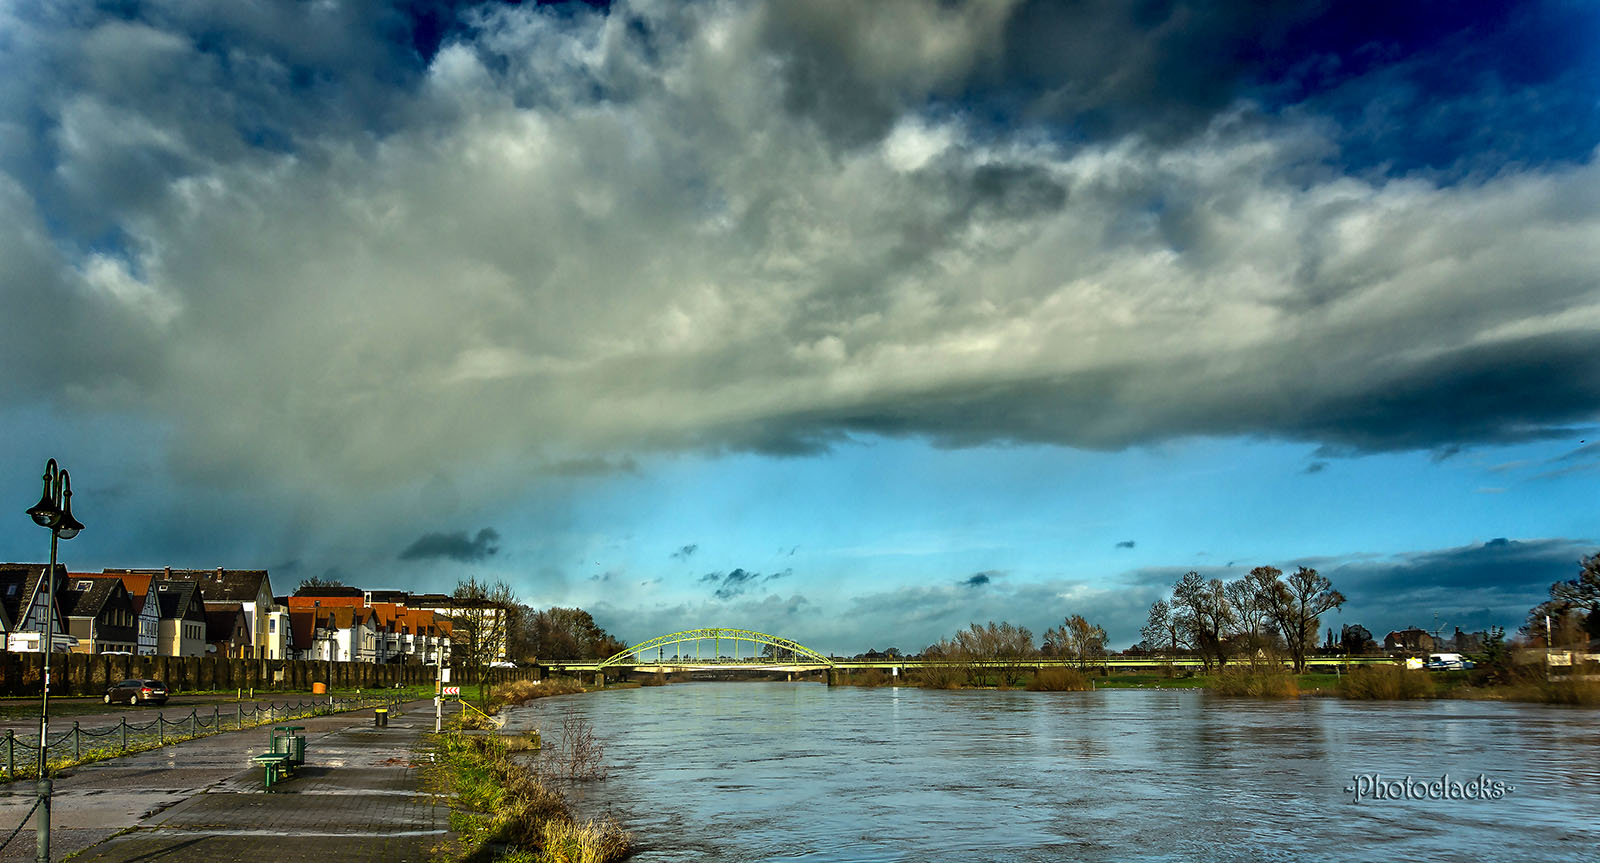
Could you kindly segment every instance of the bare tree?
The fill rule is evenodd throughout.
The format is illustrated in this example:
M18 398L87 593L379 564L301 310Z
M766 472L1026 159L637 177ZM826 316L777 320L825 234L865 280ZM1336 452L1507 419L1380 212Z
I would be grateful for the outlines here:
M1304 671L1308 652L1315 643L1320 630L1320 615L1331 609L1341 607L1346 598L1332 587L1330 580L1313 569L1302 567L1282 580L1274 578L1268 587L1267 600L1270 606L1270 613L1284 639L1297 674Z
M1279 664L1278 645L1272 613L1272 594L1281 572L1274 567L1255 567L1244 577L1226 585L1227 598L1235 615L1238 636L1245 646L1248 660L1252 666L1259 664Z
M1072 615L1065 619L1062 625L1048 630L1045 635L1046 644L1052 646L1054 652L1073 661L1080 667L1085 667L1103 655L1107 637L1105 630L1100 626L1091 624L1081 615Z
M516 606L511 587L502 581L491 584L470 577L459 582L452 594L452 604L446 616L451 626L451 666L465 670L469 682L487 683L490 664L505 658L508 638ZM487 685L481 692L482 700L487 700Z
M1168 658L1168 669L1170 673L1179 648L1183 630L1178 621L1171 604L1163 599L1157 599L1151 606L1145 626L1141 630L1142 639Z
M1195 571L1190 571L1183 576L1175 586L1173 604L1175 619L1187 634L1190 642L1199 653L1207 671L1225 666L1227 659L1226 638L1231 632L1236 619L1222 580L1216 579L1207 581Z
M1030 629L1005 622L996 623L991 620L986 627L973 622L968 629L956 633L954 653L964 659L970 683L977 684L992 670L997 675L1001 685L1017 685L1025 676L1025 669L1037 654Z

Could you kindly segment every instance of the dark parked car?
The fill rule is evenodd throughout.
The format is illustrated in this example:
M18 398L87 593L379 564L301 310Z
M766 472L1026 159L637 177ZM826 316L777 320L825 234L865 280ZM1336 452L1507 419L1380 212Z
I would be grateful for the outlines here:
M168 690L160 681L148 679L127 679L108 689L104 699L106 703L127 703L135 705L142 703L164 704L168 698Z

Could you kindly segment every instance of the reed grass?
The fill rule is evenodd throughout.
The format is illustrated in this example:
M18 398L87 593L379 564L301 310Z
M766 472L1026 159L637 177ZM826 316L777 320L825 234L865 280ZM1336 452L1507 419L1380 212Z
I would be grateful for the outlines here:
M1295 678L1285 669L1274 667L1234 667L1224 669L1216 678L1209 690L1216 694L1228 696L1270 698L1295 698L1299 696L1299 690Z
M1094 685L1088 675L1076 669L1052 667L1040 669L1028 682L1025 688L1030 691L1090 691L1094 689Z
M923 688L951 690L961 688L966 678L966 673L962 668L952 665L943 665L939 666L927 666L913 671L911 679L915 684Z
M1432 698L1436 692L1435 684L1426 671L1406 669L1396 665L1376 665L1353 668L1344 676L1339 685L1339 692L1342 697L1350 699L1379 700L1398 700Z

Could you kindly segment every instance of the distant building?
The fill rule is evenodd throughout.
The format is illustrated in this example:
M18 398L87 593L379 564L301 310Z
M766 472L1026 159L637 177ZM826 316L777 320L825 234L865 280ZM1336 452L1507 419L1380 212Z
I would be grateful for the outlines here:
M118 579L129 593L137 619L137 629L135 655L152 656L158 653L160 624L159 601L155 599L154 576L149 574L118 574L105 572L97 574L84 574L84 577Z
M54 634L54 650L67 650L72 641L61 613L60 595L65 585L67 574L65 566L57 564L50 592L54 604L47 600L44 575L49 564L0 564L0 626L4 631L7 651L38 652L42 649L43 631L48 620Z
M207 652L213 655L226 658L249 658L254 646L252 642L248 620L242 604L237 602L216 602L206 601L204 605L207 619Z
M158 578L155 582L155 591L159 607L160 623L158 654L166 656L205 656L209 623L204 604L204 595L198 583L193 581Z
M1405 630L1392 631L1384 638L1384 647L1386 651L1399 651L1424 653L1433 651L1437 648L1436 640L1430 633L1419 628L1412 627Z
M68 574L65 588L58 600L62 615L66 620L69 634L79 640L72 652L84 653L125 652L132 654L138 648L138 616L134 610L132 599L120 579Z
M280 659L284 658L284 630L286 625L281 610L274 604L269 573L265 570L231 570L221 567L210 570L168 569L106 569L107 574L149 574L160 578L193 582L200 585L207 600L214 602L236 602L241 604L249 627L250 637L246 658Z

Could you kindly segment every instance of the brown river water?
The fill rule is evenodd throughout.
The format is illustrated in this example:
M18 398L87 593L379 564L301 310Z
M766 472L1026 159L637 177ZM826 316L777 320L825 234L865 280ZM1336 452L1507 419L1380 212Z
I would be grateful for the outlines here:
M827 687L814 683L693 683L543 699L512 712L508 728L540 727L548 744L557 742L565 712L587 718L605 746L606 780L575 785L568 794L584 816L610 813L634 834L640 863L667 861L1386 861L1413 860L1600 861L1600 709L1480 702L1357 702L1328 698L1270 701L1224 698L1193 690L1050 693Z

